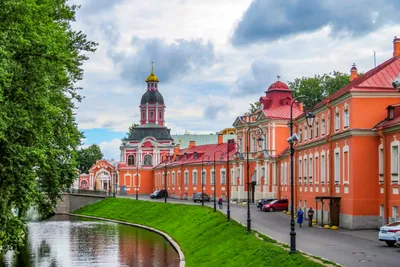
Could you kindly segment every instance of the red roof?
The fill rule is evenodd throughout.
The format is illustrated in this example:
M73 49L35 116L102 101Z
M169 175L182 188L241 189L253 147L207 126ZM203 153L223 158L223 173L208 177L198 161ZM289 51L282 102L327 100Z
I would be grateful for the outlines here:
M400 57L393 57L374 68L370 70L361 76L355 79L348 85L339 90L328 97L313 107L316 108L322 106L328 102L341 96L348 92L357 92L355 91L364 92L392 92L396 90L392 86L392 82L396 79L400 72Z
M282 106L279 106L275 108L272 108L263 110L264 114L269 118L286 119L290 119L290 105L286 105ZM295 103L293 106L293 118L295 118L303 113L303 112Z
M269 86L268 90L267 91L267 92L272 91L278 90L283 91L281 90L287 91L291 91L287 84L280 81L277 81L275 82Z
M204 161L204 165L206 165L208 161L213 165L214 157L214 153L216 162L220 163L222 153L224 153L224 161L226 161L228 156L227 151L228 143L223 143L221 144L212 144L202 145L196 146L190 149L182 149L176 154L180 156L179 160L174 160L170 161L167 165L178 164L182 165L185 164L197 164L195 163L201 164L202 160ZM234 145L230 145L229 158L231 161L236 151L236 142ZM184 160L183 154L188 153L188 158ZM164 167L164 163L160 163L157 167ZM199 157L193 158L196 151Z

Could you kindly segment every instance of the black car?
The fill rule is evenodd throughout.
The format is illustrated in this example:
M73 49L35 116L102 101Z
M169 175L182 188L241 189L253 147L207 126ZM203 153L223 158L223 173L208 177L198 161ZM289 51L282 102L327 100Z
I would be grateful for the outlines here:
M206 194L204 192L202 197L202 193L195 193L193 197L193 201L196 203L197 201L202 202L202 201L206 201L210 202L210 197Z
M262 208L263 206L268 203L274 200L277 200L274 198L262 198L264 199L260 199L257 203L257 208L263 209Z
M168 194L167 190L157 190L151 194L150 197L150 198L154 199L155 198L162 198L167 197L168 199Z

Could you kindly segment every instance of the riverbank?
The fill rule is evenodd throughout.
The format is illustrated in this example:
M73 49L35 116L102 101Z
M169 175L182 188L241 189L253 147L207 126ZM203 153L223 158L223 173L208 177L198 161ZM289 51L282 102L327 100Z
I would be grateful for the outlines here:
M246 228L235 221L227 222L225 216L219 212L214 213L211 208L207 207L160 203L116 198L107 199L85 207L73 213L110 219L144 225L155 228L168 234L179 244L185 256L187 266L285 266L289 267L294 266L323 266L301 254L289 255L287 251L276 245L276 241L263 237L261 241L254 233L247 235Z

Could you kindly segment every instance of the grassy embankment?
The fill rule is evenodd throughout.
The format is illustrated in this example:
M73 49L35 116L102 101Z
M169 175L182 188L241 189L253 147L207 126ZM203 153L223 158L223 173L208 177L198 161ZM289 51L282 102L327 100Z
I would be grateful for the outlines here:
M185 256L187 266L284 266L288 267L292 266L303 267L322 266L298 253L290 256L287 251L276 245L275 241L264 237L262 241L252 233L247 235L246 228L235 221L227 222L225 216L219 212L214 213L212 208L180 204L169 204L145 201L138 201L127 199L110 198L85 207L75 212L77 214L87 215L134 223L149 226L160 230L171 236L180 246Z

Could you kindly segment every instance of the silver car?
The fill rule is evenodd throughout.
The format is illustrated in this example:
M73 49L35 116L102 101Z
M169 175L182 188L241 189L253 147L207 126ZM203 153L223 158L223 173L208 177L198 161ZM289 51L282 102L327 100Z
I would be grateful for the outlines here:
M396 221L394 222L393 222L384 226L380 227L379 236L379 241L387 242L386 243L387 245L391 247L395 245L396 243L396 241L400 242L395 238L399 239L397 232L398 233L400 234L400 221Z

